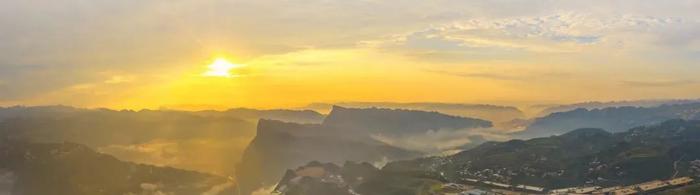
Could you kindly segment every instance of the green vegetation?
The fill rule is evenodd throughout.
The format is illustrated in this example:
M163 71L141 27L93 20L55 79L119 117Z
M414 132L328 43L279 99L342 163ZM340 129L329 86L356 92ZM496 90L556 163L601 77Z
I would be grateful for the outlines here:
M658 125L634 128L628 131L614 134L598 129L578 129L562 135L528 140L513 140L499 143L495 142L487 143L473 149L447 157L437 157L390 163L384 170L399 172L403 171L433 173L442 173L447 181L460 182L466 179L478 179L513 184L521 184L551 188L557 188L590 184L605 186L638 183L650 180L668 178L677 173L679 177L698 173L690 170L689 161L700 159L700 155L697 151L700 141L700 121L670 120Z
M660 195L696 195L700 194L700 184L695 184L697 185L688 186L680 189L672 190L660 193Z

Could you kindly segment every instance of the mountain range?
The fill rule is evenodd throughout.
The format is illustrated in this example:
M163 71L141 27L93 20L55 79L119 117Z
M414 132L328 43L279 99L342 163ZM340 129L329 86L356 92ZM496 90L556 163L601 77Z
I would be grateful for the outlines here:
M171 192L175 194L202 194L205 190L220 189L234 190L247 194L262 188L275 188L284 194L344 194L412 194L433 193L437 185L452 182L464 182L470 179L555 188L584 185L604 186L629 184L646 180L679 176L700 176L700 155L695 151L700 144L700 102L640 107L612 107L589 109L583 108L553 113L534 119L516 119L505 122L525 126L526 130L516 133L496 127L494 122L482 119L441 113L430 109L422 110L391 108L331 106L327 115L307 110L272 110L232 109L223 111L131 110L87 109L58 106L0 108L0 137L4 154L10 159L0 170L0 194L31 190L29 186L46 185L59 192L70 194L101 194L101 189L120 194L154 194ZM99 180L92 183L75 166L83 166L79 161L88 162L87 168L91 170L103 165L124 171L125 180ZM74 179L74 183L46 180L62 186L52 186L48 183L26 183L48 173ZM174 179L158 183L163 177L134 172L156 172L160 175L181 175L182 181ZM23 152L42 155L43 164L20 157ZM59 153L71 153L76 159L57 157ZM430 104L438 107L461 108L457 105ZM109 182L125 183L110 187ZM393 106L419 106L399 103ZM235 174L235 180L227 178Z
M620 101L602 102L596 101L576 103L571 104L555 105L540 105L530 106L535 108L540 107L541 109L537 115L538 116L545 116L553 113L560 112L565 112L582 108L587 109L600 109L612 107L643 107L647 108L652 107L657 107L663 105L685 104L696 103L700 102L700 99L661 99L657 100L634 100Z
M380 108L403 109L429 111L433 111L455 116L478 118L496 122L502 122L520 118L526 118L525 114L519 109L517 107L509 106L482 104L443 103L429 102L403 103L390 102L340 102L332 104L322 103L313 103L302 108L305 109L315 110L324 113L332 111L333 106L340 106L348 108Z
M171 168L125 162L108 155L98 153L83 145L70 143L48 144L9 141L5 140L0 145L0 172L4 173L4 187L0 189L0 194L43 195L116 195L156 195L169 194L188 195L199 194L203 195L232 194L234 183L230 179L202 173Z
M571 130L581 128L601 128L613 132L620 132L636 126L650 125L673 119L685 119L689 120L696 119L700 119L700 103L689 103L687 104L671 104L652 107L614 107L591 109L580 108L570 111L553 113L543 117L537 118L523 131L515 134L517 137L530 138L554 135L559 135Z
M365 171L346 171L347 165L335 168L326 168L331 166L314 163L295 169L288 170L276 189L284 195L296 195L300 191L309 192L317 190L325 193L300 193L310 195L328 194L332 191L347 194L357 193L366 195L409 194L436 194L446 183L468 183L475 180L495 182L503 184L537 186L547 189L551 189L578 186L612 186L629 185L653 180L687 176L696 177L700 176L700 134L700 121L674 119L656 125L636 127L623 132L611 133L601 129L588 128L574 130L562 135L524 140L512 140L504 142L487 142L473 149L449 156L439 156L392 162L380 169L365 169ZM309 170L318 169L324 166L322 174L305 174ZM362 174L351 176L343 175L344 172L356 172ZM328 178L343 178L340 180L333 180Z
M512 140L505 142L487 142L478 147L447 157L434 157L415 160L389 163L384 169L399 172L403 171L433 173L448 181L462 182L468 179L475 179L514 184L540 186L551 189L572 186L595 185L605 186L618 185L627 185L651 180L682 176L700 176L700 153L697 149L700 145L700 121L694 120L689 121L678 119L674 119L655 125L636 127L623 132L613 133L600 129L587 128L574 130L562 135L524 140Z
M325 162L341 163L345 161L372 162L380 164L387 161L412 159L426 154L393 146L379 141L373 138L374 134L399 135L423 134L429 131L439 129L447 129L452 130L490 127L491 123L483 120L445 115L435 112L408 110L370 108L366 109L348 108L335 106L322 124L301 124L267 120L261 120L258 124L258 129L256 137L247 148L238 167L237 178L240 178L241 188L244 193L275 184L284 170L302 165L313 160Z
M223 175L233 175L235 162L238 162L245 148L255 135L257 119L266 118L304 123L320 122L324 115L311 111L233 109L225 111L200 111L196 112L164 110L143 110L139 111L99 109L85 109L62 106L50 106L24 107L14 107L0 108L0 138L48 143L74 142L84 144L100 152L113 155L122 160L194 170Z

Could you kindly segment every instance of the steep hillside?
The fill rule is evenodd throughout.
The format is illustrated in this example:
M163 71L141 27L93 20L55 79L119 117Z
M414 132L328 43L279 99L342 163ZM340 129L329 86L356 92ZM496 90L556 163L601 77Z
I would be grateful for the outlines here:
M279 179L284 170L302 165L313 160L338 163L346 161L373 162L414 158L419 157L419 153L408 151L390 146L373 140L343 136L339 133L330 133L337 130L327 128L320 125L306 125L266 120L261 120L258 124L258 134L247 148L237 169L237 176L240 180L243 192L248 192L264 186L274 185L277 179Z

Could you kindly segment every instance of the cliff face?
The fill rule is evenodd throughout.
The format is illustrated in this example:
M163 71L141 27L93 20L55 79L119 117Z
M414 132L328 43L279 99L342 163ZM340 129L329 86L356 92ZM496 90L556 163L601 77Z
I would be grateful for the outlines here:
M322 125L343 129L373 133L396 135L405 135L425 132L427 130L452 129L461 129L485 127L492 127L492 122L484 120L447 115L436 112L431 112L411 110L372 108L368 109L344 108L345 107L334 106L328 117L327 116Z
M242 157L242 161L237 167L237 174L244 192L249 192L261 187L273 185L281 176L284 170L301 165L313 160L324 162L343 162L347 160L366 162L374 162L386 159L408 159L420 156L419 153L408 151L393 147L371 140L364 140L340 136L327 136L331 133L339 130L329 129L320 125L305 125L267 120L259 121L258 136L252 141Z
M524 113L516 107L484 104L470 104L448 103L421 102L411 103L380 102L342 102L334 104L318 103L309 104L306 108L323 112L327 112L334 109L335 105L350 108L382 108L401 109L433 111L455 116L472 117L489 120L495 122L502 122L525 117Z
M482 120L451 116L433 112L385 109L357 109L345 108L336 106L322 124L300 124L269 120L259 120L257 134L244 153L241 163L237 167L237 177L240 181L243 192L248 193L260 187L274 185L282 175L285 170L303 165L308 162L313 161L341 163L346 161L367 162L371 163L384 161L408 159L419 157L424 154L391 146L373 139L372 135L376 134L395 135L404 135L423 134L430 130L447 129L461 129L492 126L490 122Z

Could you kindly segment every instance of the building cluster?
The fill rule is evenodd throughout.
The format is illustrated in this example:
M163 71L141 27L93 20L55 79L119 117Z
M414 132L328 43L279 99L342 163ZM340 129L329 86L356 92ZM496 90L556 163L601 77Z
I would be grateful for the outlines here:
M604 188L598 186L582 187L577 187L558 189L550 190L549 193L554 195L563 194L600 194L623 195L627 195L643 193L650 193L657 192L669 189L676 187L688 185L694 181L691 177L682 177L668 180L657 180L626 186L615 186Z
M457 184L446 184L445 186L453 187L456 186L461 186L462 191L458 193L452 193L455 194L464 195L468 195L479 194L477 195L486 194L509 194L510 190L514 190L513 193L518 193L514 191L520 191L532 193L536 193L541 194L545 192L545 189L541 187L525 185L513 185L502 183L490 181L481 180L473 179L468 178L463 180L472 185L482 186L485 188L493 188L489 191L484 190L476 189L472 187L464 187L467 185ZM506 190L499 190L499 192L496 192L492 189L508 189Z
M549 191L549 194L585 194L590 193L599 189L601 189L601 187L595 186L592 186L588 187L575 187L558 189L554 189Z
M671 189L693 183L694 179L687 177L681 177L667 180L655 180L627 186L618 186L606 187L594 186L574 187L558 189L553 189L546 192L545 188L525 185L511 185L502 183L472 179L465 179L465 181L469 183L469 185L461 184L456 184L452 183L443 185L443 188L450 189L450 193L443 193L450 195L487 195L510 194L548 194L552 195L579 194L596 194L619 195L644 194L657 192ZM470 185L478 186L482 186L482 189L479 189ZM497 189L508 189L506 190L495 190ZM503 193L505 192L513 192L511 193Z

